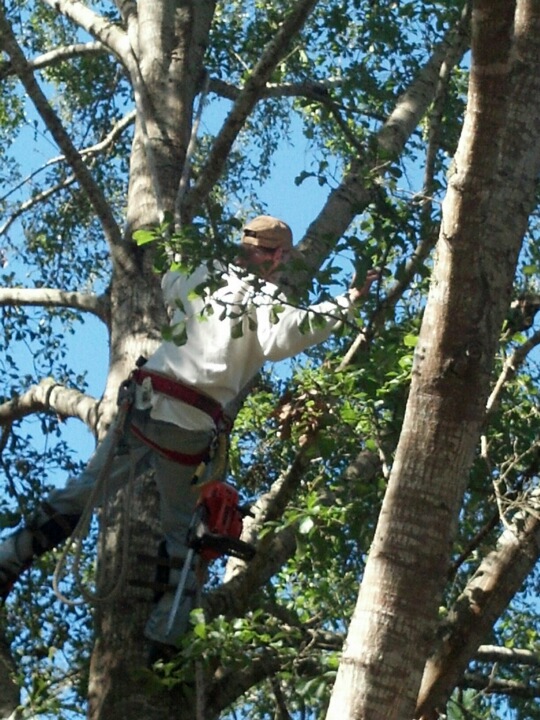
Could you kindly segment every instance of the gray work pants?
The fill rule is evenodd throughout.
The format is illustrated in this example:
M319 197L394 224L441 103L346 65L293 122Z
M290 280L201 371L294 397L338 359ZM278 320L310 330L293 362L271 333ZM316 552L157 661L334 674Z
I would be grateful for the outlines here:
M147 411L134 410L127 421L124 436L118 446L106 481L107 495L115 494L129 479L132 474L136 477L151 469L155 471L155 479L160 498L160 516L167 551L170 557L185 558L187 552L186 539L188 527L195 507L196 496L191 485L195 467L182 465L166 458L134 436L129 430L130 421L134 423L148 438L163 447L187 454L196 454L208 447L212 439L212 433L207 431L189 431L169 423L153 420ZM80 514L84 511L98 477L109 455L115 436L113 425L104 439L98 446L82 473L78 476L69 478L64 488L53 490L46 500L58 512L64 514ZM145 633L149 638L163 643L174 644L187 628L191 606L191 601L186 594L171 632L167 636L166 629L174 592L166 592L154 608L147 623ZM180 570L171 570L169 580L172 585L177 585ZM192 573L188 580L186 590L194 590L194 578Z

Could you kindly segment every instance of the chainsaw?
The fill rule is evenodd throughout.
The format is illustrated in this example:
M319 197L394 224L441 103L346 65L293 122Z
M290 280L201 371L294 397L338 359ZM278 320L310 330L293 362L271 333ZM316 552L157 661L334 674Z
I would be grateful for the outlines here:
M243 524L243 517L248 513L240 508L238 503L239 495L234 486L222 481L214 481L201 486L200 495L187 532L187 540L188 552L185 559L169 615L166 631L168 635L172 630L177 612L181 602L186 582L195 554L199 555L202 561L207 564L213 560L224 555L229 555L245 561L251 560L255 554L255 549L251 544L240 540Z

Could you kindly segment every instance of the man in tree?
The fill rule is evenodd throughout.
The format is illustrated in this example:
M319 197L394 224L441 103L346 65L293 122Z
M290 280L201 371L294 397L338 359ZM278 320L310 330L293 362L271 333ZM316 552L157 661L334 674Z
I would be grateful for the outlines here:
M171 629L168 622L181 564L187 553L186 536L197 498L191 487L195 468L206 460L217 435L229 427L225 409L267 360L277 361L294 356L308 347L327 339L351 312L356 302L366 295L378 272L370 271L361 287L354 285L345 294L302 310L288 303L277 284L293 252L292 232L287 224L270 216L258 216L244 227L239 256L233 266L214 263L212 267L201 266L188 277L177 271L166 272L162 284L165 302L171 313L172 340L164 340L154 354L131 376L134 395L124 429L115 422L80 476L70 478L63 489L53 490L30 521L0 545L0 595L5 599L17 577L31 564L32 559L53 548L71 535L88 503L92 503L95 484L106 478L108 497L131 478L153 468L160 497L161 523L164 536L160 554L171 564L166 581L169 588L157 601L146 626L146 635L156 643L172 645L186 629L195 582L194 572L189 576L182 604Z

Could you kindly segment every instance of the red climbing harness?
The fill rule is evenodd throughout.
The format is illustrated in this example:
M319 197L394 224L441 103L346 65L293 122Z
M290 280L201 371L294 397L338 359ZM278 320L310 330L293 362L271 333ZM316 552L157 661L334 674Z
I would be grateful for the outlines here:
M210 416L217 427L225 421L225 415L221 404L206 394L193 387L159 372L147 369L143 366L136 369L132 374L132 378L136 384L141 385L146 378L150 379L153 391L160 393L181 401L191 406L200 410Z
M145 358L140 358L137 362L137 367L131 374L128 380L122 384L120 392L129 395L133 403L134 392L132 389L135 385L144 387L148 384L150 393L156 392L178 400L205 413L213 420L217 434L214 442L208 447L196 453L186 453L164 447L147 436L141 428L132 423L129 430L143 442L169 459L185 466L200 466L207 463L214 453L216 448L220 443L226 446L227 442L226 437L230 430L231 422L224 412L222 405L213 398L193 387L164 374L144 367Z

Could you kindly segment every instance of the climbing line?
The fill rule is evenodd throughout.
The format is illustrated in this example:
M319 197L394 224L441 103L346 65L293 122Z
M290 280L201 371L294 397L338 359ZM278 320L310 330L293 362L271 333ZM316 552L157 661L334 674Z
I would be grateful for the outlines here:
M209 87L209 74L206 73L204 82L194 120L192 126L190 138L187 149L183 169L178 188L175 205L175 223L178 228L181 227L181 207L188 185L192 164L192 160L195 153L198 140L198 133L204 107L206 103Z
M107 493L107 482L114 460L117 447L124 433L125 424L131 401L127 399L121 404L113 425L111 444L104 462L77 525L64 546L57 562L53 577L53 591L60 601L70 606L76 606L86 603L96 605L108 602L114 598L122 588L127 573L129 546L129 511L132 501L135 469L134 463L130 463L130 478L124 489L124 506L120 513L120 531L121 553L113 574L114 580L110 588L103 591L89 591L83 582L80 564L84 541L87 536L95 507L102 504L102 527L100 535L100 554L102 558L107 540L108 503L112 500ZM81 594L79 599L68 598L59 588L60 582L65 573L67 558L72 554L71 574Z

